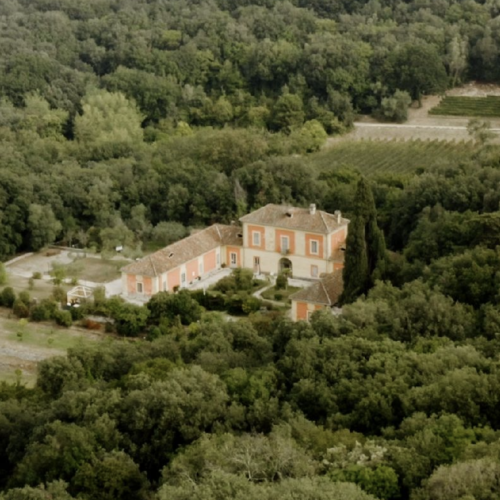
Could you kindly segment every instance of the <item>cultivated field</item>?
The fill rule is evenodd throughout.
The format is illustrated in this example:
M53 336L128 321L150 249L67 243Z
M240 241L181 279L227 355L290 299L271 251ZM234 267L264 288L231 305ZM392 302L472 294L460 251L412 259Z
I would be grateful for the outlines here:
M470 136L466 128L472 115L466 114L438 115L429 112L439 106L444 96L431 95L422 97L422 106L413 105L409 110L408 119L404 124L388 123L380 123L372 117L363 115L356 120L354 129L347 135L329 138L325 146L327 148L340 142L356 140L443 140L455 142L470 141ZM445 99L457 98L486 99L488 95L493 100L500 99L500 86L494 85L479 84L472 82L470 83L447 91ZM500 144L500 115L488 115L488 119L496 136L493 141Z
M310 161L319 170L348 167L357 170L365 175L371 175L385 173L409 174L414 172L418 169L433 169L440 166L455 165L467 159L472 153L474 149L472 142L455 143L446 141L377 141L373 140L357 141L346 141L334 143L330 148L310 156Z
M447 96L442 99L438 105L429 110L429 114L434 115L450 115L457 116L480 117L500 117L500 96L473 97L469 96Z

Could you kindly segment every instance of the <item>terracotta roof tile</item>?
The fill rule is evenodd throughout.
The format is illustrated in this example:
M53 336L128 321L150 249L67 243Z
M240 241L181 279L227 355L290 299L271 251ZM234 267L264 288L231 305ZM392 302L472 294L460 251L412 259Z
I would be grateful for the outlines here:
M302 301L331 306L333 306L337 304L343 289L343 283L342 270L337 270L321 279L320 281L307 288L301 290L290 296L290 299L294 301Z
M350 221L341 217L339 222L337 215L318 210L311 214L309 208L299 208L282 205L269 204L251 213L240 218L241 222L251 223L287 229L309 231L324 234L329 234L339 228L347 225Z
M345 249L340 248L333 251L331 257L332 260L340 262L344 262L345 260Z
M181 265L218 247L227 245L242 246L241 226L230 226L215 224L207 228L197 232L162 249L138 261L125 266L121 271L127 274L149 276L158 276Z

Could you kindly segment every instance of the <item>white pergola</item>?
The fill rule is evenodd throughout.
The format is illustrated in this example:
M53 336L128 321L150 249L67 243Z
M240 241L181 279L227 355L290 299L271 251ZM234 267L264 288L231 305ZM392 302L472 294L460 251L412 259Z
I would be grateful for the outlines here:
M93 294L93 289L84 286L78 285L71 289L67 294L67 305L70 306L77 307L83 302L89 299Z

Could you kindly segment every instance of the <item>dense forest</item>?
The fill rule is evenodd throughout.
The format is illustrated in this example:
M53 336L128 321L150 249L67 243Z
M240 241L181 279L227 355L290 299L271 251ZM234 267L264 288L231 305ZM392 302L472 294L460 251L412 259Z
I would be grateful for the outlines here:
M308 168L303 154L318 148L328 134L340 133L350 127L356 112L401 114L410 99L471 79L493 81L500 76L500 4L496 1L416 1L372 0L368 2L337 0L252 1L222 0L217 1L39 0L4 0L0 6L0 174L0 259L59 240L85 247L112 247L116 239L133 248L148 240L164 241L174 222L188 227L233 220L240 214L268 202L309 203L314 200L326 210L343 208L327 179L317 179Z
M340 317L317 311L309 323L292 323L275 310L229 322L220 312L204 310L189 293L161 294L143 308L100 297L92 311L114 317L119 334L139 338L71 349L68 354L41 362L35 388L0 383L0 499L5 500L254 500L498 500L500 493L500 157L495 147L478 143L473 154L455 165L428 170L423 163L414 175L377 175L367 183L351 168L312 169L308 154L319 149L327 135L348 131L357 112L378 114L470 79L494 82L500 78L500 2L496 0L357 0L4 0L0 2L0 259L60 241L106 252L123 243L130 255L140 255L142 245L166 244L187 234L189 228L231 220L266 203L316 204L325 211L342 210L364 232L375 234L384 257L351 293ZM365 215L360 212L359 185L370 203ZM0 304L14 306L15 297L3 291Z

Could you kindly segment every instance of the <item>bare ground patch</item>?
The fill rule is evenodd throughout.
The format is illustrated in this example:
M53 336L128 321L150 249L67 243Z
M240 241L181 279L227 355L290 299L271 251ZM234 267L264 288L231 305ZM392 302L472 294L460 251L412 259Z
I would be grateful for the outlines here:
M106 260L94 258L87 258L89 257L77 260L78 264L82 269L79 278L83 280L99 283L106 283L117 279L121 276L120 269L131 262L130 261L124 260Z

